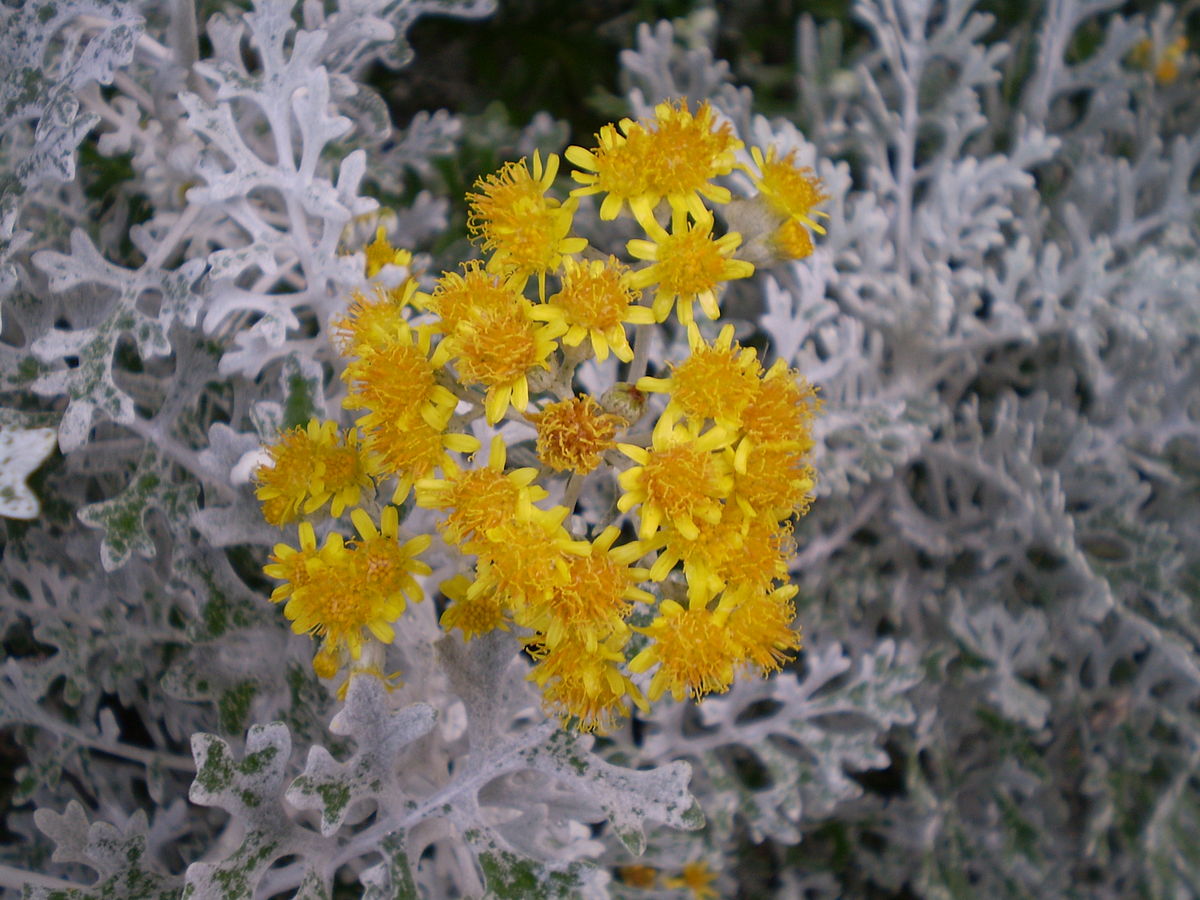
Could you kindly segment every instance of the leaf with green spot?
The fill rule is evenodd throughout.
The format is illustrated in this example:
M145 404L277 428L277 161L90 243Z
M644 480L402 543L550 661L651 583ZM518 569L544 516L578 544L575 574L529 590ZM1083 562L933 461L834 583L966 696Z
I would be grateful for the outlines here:
M170 481L170 467L152 444L148 444L127 487L113 498L83 507L77 514L81 522L104 532L100 561L107 572L122 566L134 552L146 558L154 558L156 551L153 541L146 529L145 516L151 508L159 508L172 522L185 522L190 519L198 497L198 486L189 483L181 484Z
M310 749L304 773L297 777L288 789L286 798L296 808L321 810L321 834L331 835L340 828L351 808L358 802L371 801L399 808L407 798L398 785L396 761L403 748L428 733L436 720L434 710L425 704L415 704L396 711L391 711L385 701L386 689L378 678L364 674L352 678L344 706L331 723L333 733L354 738L359 748L346 763L338 763L323 746L315 746Z
M134 812L123 831L106 822L89 823L82 807L77 801L71 801L62 815L45 808L34 811L36 825L57 844L52 858L53 862L82 864L96 871L99 877L92 886L61 890L39 885L27 885L23 894L24 900L109 900L114 897L123 900L176 900L182 886L180 878L155 871L146 857L147 843L147 819L142 811Z

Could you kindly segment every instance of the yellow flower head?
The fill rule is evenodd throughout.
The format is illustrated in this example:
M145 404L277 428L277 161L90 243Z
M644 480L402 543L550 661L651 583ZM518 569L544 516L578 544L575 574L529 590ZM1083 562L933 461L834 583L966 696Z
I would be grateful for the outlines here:
M724 588L743 590L750 588L767 590L773 582L788 578L788 562L796 552L791 528L766 515L748 515L738 504L725 504L719 523L697 522L700 536L689 540L667 523L650 546L661 550L649 573L651 580L662 581L681 560L685 577L689 587L712 595Z
M441 318L438 327L443 333L450 334L473 315L488 311L506 311L515 307L520 308L527 304L520 291L496 275L487 273L480 260L472 260L461 264L462 273L444 271L427 301L427 306Z
M754 397L759 386L760 366L753 348L742 348L733 341L733 324L725 324L713 345L706 344L694 322L688 326L688 338L691 351L689 358L677 366L673 365L670 378L643 377L636 383L639 390L650 392L666 392L670 395L669 410L678 410L700 424L709 419L731 430L739 429L743 412Z
M808 258L814 251L814 246L810 230L797 220L789 218L774 230L769 239L769 243L778 258L782 260L798 260Z
M366 264L365 271L367 278L372 278L382 270L385 265L394 265L407 268L412 262L412 253L406 250L393 248L389 243L385 226L380 225L377 229L374 241L365 247Z
M449 541L460 544L475 537L484 538L488 531L515 517L523 502L535 502L548 496L546 491L533 483L538 471L533 468L521 468L505 473L506 447L500 435L496 435L491 442L487 466L464 471L454 464L446 465L443 479L424 479L416 483L416 501L421 507L451 510L439 526Z
M739 646L735 644L726 625L729 610L719 607L712 611L694 596L686 608L674 600L666 599L661 602L658 615L648 627L641 629L653 642L633 658L628 666L630 672L637 674L658 666L647 689L647 698L654 703L668 690L678 702L689 696L697 700L710 693L720 693L729 689L734 677L736 663L740 661Z
M581 251L586 245L585 239L567 237L578 201L574 196L564 205L545 195L558 171L559 157L550 153L544 170L539 152L534 151L532 176L523 160L507 163L498 173L478 179L475 184L476 192L467 194L468 208L468 228L473 238L492 254L487 270L507 276L515 276L515 286L523 287L529 276L536 273L539 281L539 296L544 296L545 274L559 268L564 255Z
M624 621L632 611L634 601L653 603L653 596L635 586L648 575L645 570L632 568L630 564L645 553L638 541L616 548L612 546L620 531L616 526L609 526L592 542L589 554L567 556L568 581L554 585L549 595L529 602L517 620L519 624L540 633L545 647L554 650L568 640L583 643L590 653L595 653L598 643L613 634L624 635L628 629Z
M617 447L638 464L622 473L618 480L624 492L618 501L618 510L625 512L640 504L639 538L648 539L656 532L663 521L670 521L679 532L690 539L700 536L696 520L719 521L722 508L721 499L728 496L733 484L727 463L716 450L727 446L730 438L723 428L715 427L698 436L664 415L654 429L651 449L621 443Z
M467 641L496 629L508 631L509 619L495 591L483 591L470 596L471 580L460 574L443 583L439 588L451 601L440 618L440 625L446 632L458 627Z
M679 876L667 878L664 882L669 888L684 888L690 891L693 900L716 900L720 896L713 883L718 877L717 873L712 870L705 861L700 860L687 863Z
M464 551L479 556L477 577L468 594L471 598L482 592L496 590L504 607L519 613L527 603L548 597L555 587L566 584L571 577L567 561L569 556L591 553L591 545L586 542L574 541L561 525L569 511L563 506L550 511L539 510L523 499L516 516L503 522L464 545Z
M418 282L410 278L394 289L388 290L380 286L375 287L370 297L358 291L352 294L350 306L345 315L334 322L334 341L341 354L348 357L362 355L365 349L377 343L393 340L404 331L402 326L408 327L403 313L407 307L418 305L419 299Z
M617 874L622 883L639 888L652 888L657 884L658 870L652 866L639 864L632 864L618 867Z
M1180 35L1169 41L1164 40L1166 36L1157 35L1143 38L1131 50L1131 62L1139 67L1151 71L1156 82L1160 87L1172 84L1177 80L1186 58L1189 44L1186 36Z
M270 600L275 603L288 599L296 590L304 588L310 582L309 569L310 562L316 558L318 553L315 531L311 523L302 521L299 526L299 549L295 548L283 543L276 544L268 565L263 570L267 576L284 582L273 589Z
M340 434L335 422L314 419L305 426L298 426L281 434L279 442L267 448L272 464L258 467L254 475L259 484L255 494L263 504L263 516L270 524L281 525L294 520L300 515L314 512L332 500L331 514L336 517L341 515L345 508L359 503L363 489L372 486L372 476L379 473L378 461L360 447L358 433L352 429Z
M805 451L812 447L811 427L813 418L820 409L821 403L814 387L796 371L789 369L782 360L777 360L763 376L742 415L743 430L757 444L774 444L787 443Z
M663 322L676 302L679 321L686 326L694 320L692 302L698 301L707 317L714 320L720 315L716 294L723 282L751 276L755 269L751 262L730 258L741 243L741 236L733 231L715 240L712 236L713 218L707 215L690 224L684 214L677 211L673 213L671 234L653 221L646 225L647 234L654 240L633 239L627 243L628 251L634 258L651 261L651 265L635 272L630 280L631 287L640 288L656 287L652 308L656 321Z
M599 146L590 151L579 147L567 148L566 157L583 172L573 172L573 178L585 186L572 192L577 195L605 192L606 197L601 206L601 219L614 219L627 201L638 223L649 230L654 208L664 197L677 214L687 213L698 219L710 215L701 197L723 204L732 198L727 188L711 183L713 178L730 173L735 165L735 151L742 146L728 122L718 123L712 107L705 101L693 116L684 100L656 105L654 119L640 125L622 119L620 135L609 125L597 135Z
M457 404L457 399L451 391L435 382L437 370L449 357L442 344L431 354L431 334L423 328L415 334L406 321L398 321L390 338L360 348L361 356L347 366L342 376L349 386L349 393L343 401L344 408L369 410L356 422L368 435L369 443L379 430L420 420L439 430L446 426Z
M549 712L560 715L564 725L573 724L581 731L609 732L625 714L631 701L643 710L649 710L644 697L621 667L626 662L622 648L625 636L616 636L590 647L582 642L569 640L552 649L542 649L539 653L540 658L528 676L542 689L543 701Z
M757 667L764 675L780 669L783 664L792 658L791 654L802 647L802 634L791 626L796 613L792 600L798 591L795 585L787 585L771 591L752 589L738 592L739 604L729 615L727 625L730 636L740 656L747 662Z
M809 507L815 482L815 471L806 461L805 452L783 445L753 446L746 438L739 446L733 460L734 478L731 498L749 515L764 515L776 520L788 517L794 513L803 514ZM741 452L747 447L751 448L748 453Z
M555 339L567 329L561 321L539 326L530 316L531 304L522 299L520 304L502 310L480 309L461 322L442 344L453 357L461 380L465 384L483 384L486 388L485 411L488 424L498 423L511 404L519 413L528 406L529 392L527 372L534 367L549 369L548 357L557 349Z
M627 424L623 418L604 412L598 403L588 395L580 396L549 404L541 412L525 416L537 427L537 456L542 463L557 471L570 470L583 474L590 472L600 464L602 453L616 446L614 438L617 432Z
M329 535L324 546L306 561L308 581L294 589L284 608L284 614L292 623L292 629L296 634L308 633L324 640L324 649L330 653L345 647L354 660L360 657L364 630L383 643L393 642L395 634L392 624L405 610L407 595L420 600L420 589L411 574L429 574L430 568L413 558L430 544L429 536L421 536L400 545L398 538L398 516L393 507L383 513L381 532L361 509L351 514L361 539L347 547L338 533Z
M535 307L532 314L535 318L547 321L561 319L568 327L562 339L566 346L578 346L587 336L597 359L606 360L610 351L620 360L628 363L634 357L624 329L625 324L652 324L654 319L651 309L636 305L641 292L629 286L631 271L614 257L582 263L568 257L564 262L561 290L544 304Z
M813 217L826 215L814 208L829 199L829 195L825 193L821 182L811 168L799 166L795 160L798 151L793 150L780 159L775 147L769 147L765 159L759 147L751 147L751 154L758 171L742 165L758 190L761 200L782 219L791 220L801 223L819 234L825 234L824 230Z

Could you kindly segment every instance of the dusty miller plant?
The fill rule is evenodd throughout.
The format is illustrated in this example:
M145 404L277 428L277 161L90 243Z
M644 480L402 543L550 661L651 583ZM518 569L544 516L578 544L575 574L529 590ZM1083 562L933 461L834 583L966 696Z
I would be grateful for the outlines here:
M1197 257L1200 120L1182 14L1166 5L1147 18L1108 0L1052 0L1004 29L969 2L865 0L854 5L855 42L836 23L796 22L796 103L788 116L768 119L712 52L713 11L643 29L622 59L630 116L645 116L664 98L708 99L747 142L793 150L824 179L828 230L810 258L765 268L727 293L724 310L821 389L815 505L797 527L796 583L807 648L797 665L695 704L670 703L601 739L575 734L539 712L516 647L503 633L466 644L444 637L431 610L408 618L396 649L406 684L391 693L364 677L333 697L312 674L309 648L269 605L261 565L277 534L264 523L247 477L259 445L312 415L336 416L327 327L362 278L361 254L382 196L403 196L405 176L423 185L388 222L394 243L428 248L448 222L432 161L468 139L454 114L431 113L396 132L382 100L360 81L369 62L409 63L403 31L421 11L485 15L487 2L263 2L195 23L186 7L33 0L0 11L0 262L4 540L0 722L15 772L6 803L3 886L30 897L673 896L681 860L705 863L721 896L741 887L782 896L1188 897L1200 880L1193 834L1200 830L1197 595L1200 590L1200 262ZM116 197L101 201L83 177L81 156L123 166ZM561 136L544 120L507 139L515 156L561 148ZM660 360L687 348L681 331L655 348ZM199 26L213 53L198 59Z

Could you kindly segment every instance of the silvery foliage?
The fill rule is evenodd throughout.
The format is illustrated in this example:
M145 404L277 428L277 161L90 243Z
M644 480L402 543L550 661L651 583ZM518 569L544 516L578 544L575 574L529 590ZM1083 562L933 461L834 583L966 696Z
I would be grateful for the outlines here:
M440 633L430 602L410 609L387 664L405 673L396 691L356 678L342 701L326 695L254 572L277 533L263 525L245 479L260 441L310 414L339 415L326 324L361 280L360 247L378 212L368 194L397 195L403 169L436 186L431 160L465 140L460 121L440 111L395 134L382 101L357 81L368 62L407 63L403 31L421 11L485 14L487 2L268 1L203 22L214 55L196 60L196 24L179 11L84 0L0 8L2 55L22 77L0 80L0 281L5 437L56 426L60 450L33 480L42 517L8 527L0 624L11 652L0 676L0 721L22 752L2 854L6 884L34 897L330 897L336 883L365 896L667 896L609 880L609 868L637 860L669 871L692 859L779 896L827 897L907 890L919 896L1062 896L1081 885L1090 896L1185 896L1200 879L1190 837L1199 829L1196 627L1200 385L1197 369L1197 107L1186 80L1162 85L1129 61L1137 42L1179 27L1168 8L1151 21L1121 14L1111 0L1055 0L1006 34L965 1L863 0L854 9L868 49L848 52L837 25L797 22L798 104L787 120L755 116L753 96L712 53L713 13L643 29L622 59L632 115L667 97L709 98L749 143L795 149L828 186L828 233L811 259L771 269L726 294L725 311L759 323L766 345L821 387L818 502L797 528L800 616L809 645L799 665L695 705L666 703L637 725L594 743L543 719L508 634L467 645ZM83 141L132 167L129 193L100 217L74 174ZM432 186L391 220L393 239L418 247L445 227L445 201ZM513 143L523 152L554 143L554 123L539 121ZM680 358L685 340L659 336L654 359ZM592 365L580 373L586 387L605 385L614 373ZM775 880L757 883L748 859L767 858ZM150 210L138 225L125 217L134 195ZM579 503L603 509L612 497L592 492Z
M756 282L767 344L820 386L826 409L817 424L818 501L797 527L801 617L810 646L802 673L742 686L690 710L656 713L642 760L690 759L712 829L773 843L780 896L831 897L906 890L923 897L1193 896L1200 877L1194 837L1200 827L1200 625L1195 606L1200 592L1200 109L1194 93L1195 58L1177 81L1157 81L1132 52L1148 36L1161 48L1185 27L1169 4L1149 19L1121 14L1112 0L1050 0L1030 20L1003 34L968 0L859 0L853 11L871 50L846 57L840 28L803 18L796 25L798 103L790 120L753 116L751 93L731 87L727 68L665 27L645 28L625 63L634 104L642 110L666 96L708 97L755 143L793 149L822 176L830 194L828 232L812 258L776 269Z

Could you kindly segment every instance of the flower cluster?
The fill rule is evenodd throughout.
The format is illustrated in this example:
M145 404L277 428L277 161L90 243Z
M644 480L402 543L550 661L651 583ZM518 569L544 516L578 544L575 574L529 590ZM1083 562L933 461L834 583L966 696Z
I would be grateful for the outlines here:
M280 544L265 572L282 582L273 594L296 629L324 639L314 665L330 677L372 641L388 644L407 601L422 597L415 576L430 572L416 557L433 538L401 536L398 508L409 499L435 516L442 544L462 562L459 574L442 583L442 626L470 638L499 628L519 632L547 709L583 729L611 729L632 704L644 708L667 691L678 699L727 690L737 674L777 670L800 645L787 569L794 547L790 520L806 511L813 487L811 423L819 405L814 389L782 360L766 367L755 350L737 344L732 323L706 338L707 320L719 320L726 283L753 275L755 263L739 256L744 234L720 226L735 196L723 180L740 168L752 184L762 230L749 239L773 249L768 263L809 255L825 195L813 172L773 149L746 148L710 104L661 103L645 121L603 126L593 148L568 147L576 189L556 195L560 157L536 154L479 179L467 196L469 233L483 254L423 284L411 271L412 255L391 247L382 229L366 250L366 284L333 327L354 427L342 436L331 421L283 433L257 477L267 520L280 526L324 510L348 516L358 536L345 541L334 528L319 547L312 521L300 522L298 548ZM592 246L575 232L575 217L591 207L595 194L601 221L628 215L642 232L616 251ZM684 330L691 354L653 376L645 374L654 329ZM612 356L622 377L601 396L575 393L575 369L590 358L604 363ZM573 514L585 486L616 501L607 519ZM526 430L539 466L513 466L507 436ZM386 288L377 276L388 265L405 269L404 281ZM392 504L370 514L376 488L387 484ZM494 433L484 461L477 435L486 427Z

